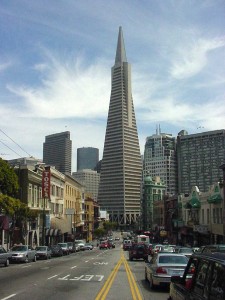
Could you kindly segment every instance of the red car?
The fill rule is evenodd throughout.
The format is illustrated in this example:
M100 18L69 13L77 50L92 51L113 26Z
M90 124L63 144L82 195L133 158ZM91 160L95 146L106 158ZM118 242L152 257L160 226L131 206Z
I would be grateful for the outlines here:
M99 249L109 249L110 247L108 241L101 241L99 245Z
M133 244L131 248L129 250L129 259L131 262L134 258L137 259L144 259L146 261L148 260L148 256L149 252L148 247L145 243L136 243L138 244Z

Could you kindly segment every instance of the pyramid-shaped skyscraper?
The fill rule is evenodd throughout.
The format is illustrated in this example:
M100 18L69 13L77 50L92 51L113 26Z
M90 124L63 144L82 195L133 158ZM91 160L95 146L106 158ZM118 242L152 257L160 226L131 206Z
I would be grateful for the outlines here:
M111 221L124 225L132 224L136 223L140 213L141 184L142 164L135 115L132 96L131 81L131 65L127 62L122 29L120 26L119 31L115 62L111 74L112 78L111 83L112 84L105 139L101 170L98 199L101 209L106 209L109 214Z

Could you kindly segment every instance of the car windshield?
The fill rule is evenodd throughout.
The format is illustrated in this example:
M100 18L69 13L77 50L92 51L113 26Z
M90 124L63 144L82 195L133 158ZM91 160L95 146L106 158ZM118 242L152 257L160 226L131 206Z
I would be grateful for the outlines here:
M58 245L62 247L67 247L67 244L65 243L59 243Z
M12 251L27 251L27 247L25 246L14 246L12 249Z
M172 255L174 256L170 255L172 256L166 255L168 256L160 256L159 259L159 263L162 264L187 264L188 260L185 256L178 256Z
M40 251L44 251L48 248L44 246L39 246L35 248L37 249L35 250Z

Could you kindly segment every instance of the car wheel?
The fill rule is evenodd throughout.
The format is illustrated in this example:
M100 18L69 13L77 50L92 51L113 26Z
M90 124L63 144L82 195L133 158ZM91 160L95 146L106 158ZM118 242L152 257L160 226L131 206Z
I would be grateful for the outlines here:
M33 259L33 262L36 262L37 259L36 254Z
M10 266L9 265L9 259L7 259L4 265L6 267Z

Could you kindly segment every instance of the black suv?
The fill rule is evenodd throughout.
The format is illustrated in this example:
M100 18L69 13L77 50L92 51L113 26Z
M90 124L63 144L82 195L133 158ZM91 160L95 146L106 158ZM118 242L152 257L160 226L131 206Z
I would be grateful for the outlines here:
M193 254L189 260L188 264L185 270L183 277L175 276L171 277L170 291L170 295L168 300L204 300L224 300L225 298L225 254L216 252L214 253L205 253Z
M129 250L129 259L131 262L134 258L137 259L141 259L141 258L145 260L148 260L148 255L149 251L148 250L148 246L146 244L142 243L134 243L136 244L132 244L131 248Z
M221 252L225 253L225 244L213 244L209 245L201 246L198 252L204 253L208 253Z

